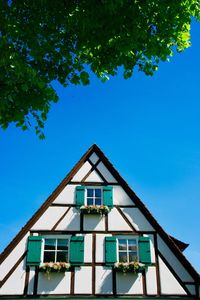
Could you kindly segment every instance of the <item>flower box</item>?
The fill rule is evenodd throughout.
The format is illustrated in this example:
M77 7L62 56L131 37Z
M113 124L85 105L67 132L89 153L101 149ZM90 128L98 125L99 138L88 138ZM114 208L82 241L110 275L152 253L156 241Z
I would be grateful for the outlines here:
M99 206L97 205L84 205L80 207L80 211L84 214L94 214L107 215L109 213L110 209L109 210L108 206L104 205Z
M48 274L52 272L56 273L69 271L69 270L71 266L69 263L63 262L54 262L56 263L50 262L46 262L42 264L41 264L39 268L40 272L44 272Z
M145 269L145 265L136 261L137 262L133 262L127 263L119 262L115 263L114 268L116 271L126 273L135 273L133 274L142 273Z

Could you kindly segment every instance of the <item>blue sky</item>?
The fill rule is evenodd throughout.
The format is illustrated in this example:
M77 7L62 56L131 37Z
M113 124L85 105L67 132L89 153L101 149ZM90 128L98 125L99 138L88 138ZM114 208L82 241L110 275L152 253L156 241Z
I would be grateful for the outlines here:
M199 215L200 207L200 99L200 78L199 74L200 66L199 54L200 46L200 24L194 23L192 27L192 46L181 54L177 54L167 63L162 63L154 77L147 77L141 73L135 72L133 77L128 80L124 80L121 74L103 84L93 76L88 87L77 86L64 89L60 85L54 84L60 97L59 103L52 106L45 128L46 139L42 142L36 137L33 130L23 132L11 125L6 131L0 131L0 146L1 152L0 161L1 179L0 183L1 201L0 234L1 239L0 248L0 253L5 247L56 187L83 154L93 143L97 143L128 183L149 209L156 219L167 232L177 238L190 244L185 254L196 269L200 272L200 219Z

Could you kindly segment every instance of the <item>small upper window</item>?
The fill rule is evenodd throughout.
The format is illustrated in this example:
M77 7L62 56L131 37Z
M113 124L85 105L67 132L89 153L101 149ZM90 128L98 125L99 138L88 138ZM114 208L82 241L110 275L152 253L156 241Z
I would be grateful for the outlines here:
M125 262L129 263L130 262L138 261L138 246L137 239L118 239L118 261L121 262Z
M57 238L58 239L49 238L45 238L44 241L44 245L43 262L68 262L68 241L67 239L63 239Z
M102 189L100 188L87 188L86 191L86 204L89 205L103 205L102 193Z

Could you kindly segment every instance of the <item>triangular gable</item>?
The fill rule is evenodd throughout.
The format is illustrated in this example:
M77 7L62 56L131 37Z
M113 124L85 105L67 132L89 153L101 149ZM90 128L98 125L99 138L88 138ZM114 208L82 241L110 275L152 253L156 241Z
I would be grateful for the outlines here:
M123 188L125 192L132 201L140 211L146 218L153 228L157 231L164 241L169 248L190 274L195 281L199 282L199 275L183 255L172 239L168 235L157 222L145 206L128 185L109 161L97 145L93 144L88 150L82 157L72 170L64 179L60 184L40 208L27 223L1 254L0 257L0 265L15 247L27 233L37 222L41 216L45 213L53 202L62 192L68 183L72 182L76 182L76 179L84 180L90 176L94 170L95 170L104 182L107 183L110 181L114 184L119 184ZM107 170L105 177L101 174L102 169ZM81 169L86 162L88 167ZM99 168L96 168L100 160L101 164ZM62 223L60 220L59 227Z

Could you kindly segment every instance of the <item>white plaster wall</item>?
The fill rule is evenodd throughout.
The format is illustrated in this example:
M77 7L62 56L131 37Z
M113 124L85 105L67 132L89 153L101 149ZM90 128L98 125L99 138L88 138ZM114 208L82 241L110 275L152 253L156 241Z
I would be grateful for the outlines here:
M156 271L156 267L154 266L149 266L146 271L146 283L147 291L147 295L156 295L157 293L157 284Z
M112 272L111 268L104 267L100 266L96 266L95 270L96 274L96 287L95 285L96 290L96 294L111 294L113 293L112 286Z
M94 170L86 179L85 182L103 182L102 178L100 177L98 173Z
M195 285L188 285L190 284L186 285L187 288L192 295L195 295L196 294Z
M90 171L91 167L90 163L86 161L76 174L74 176L71 181L81 181L88 172Z
M24 290L25 274L26 274L25 271L24 261L23 260L12 274L1 288L0 291L0 295L22 295Z
M78 268L75 268L75 283L74 290L75 294L91 294L92 292L92 267L82 267Z
M64 213L66 212L67 208L68 207L56 207L52 206L54 207L49 207L39 219L34 225L33 224L32 230L51 230L52 228Z
M30 267L29 277L28 288L28 295L33 295L34 283L35 268L36 267Z
M15 264L23 254L26 250L27 244L27 238L29 235L29 233L27 233L24 237L17 245L4 261L2 263L0 266L0 280L2 280L5 276Z
M117 294L143 294L143 290L142 277L141 273L137 274L134 274L117 272L116 277Z
M158 234L158 248L163 255L171 266L172 266L175 271L183 281L188 281L192 282L194 281L190 275L183 266L173 253L166 244L161 238Z
M38 284L38 288L37 293L40 294L69 294L70 292L70 284L71 272L51 273L50 273L48 278L48 275L45 273L39 272Z
M89 158L92 163L95 164L97 162L99 158L96 154L97 153L93 153Z
M109 235L110 234L105 235L107 234L96 234L96 262L105 262L105 237L107 236L111 236L111 234Z
M160 257L159 258L159 266L160 274L161 290L161 294L163 294L170 295L168 294L177 295L186 295L186 293L182 287L173 275Z
M92 262L92 234L86 234L84 240L84 262Z
M155 256L155 252L154 241L154 236L151 234L145 234L142 236L146 236L150 238L150 246L151 258L151 262L154 263L155 263L155 258L156 260Z
M113 186L113 204L116 205L134 205L134 203L131 199L126 193L121 186Z
M140 211L138 208L122 208L122 210L126 216L132 224L136 230L140 231L155 231L154 229L144 216Z
M53 202L53 203L60 204L75 204L75 193L76 185L67 185L60 193Z
M108 215L108 229L111 231L132 231L132 230L120 214L117 210L116 208L112 208Z
M74 207L71 207L66 216L64 218L58 225L56 228L56 230L80 230L80 211ZM66 209L68 209L67 207Z
M102 162L100 162L97 167L97 168L101 173L103 176L107 181L108 182L116 182L114 183L118 182L116 180L108 170Z
M84 226L84 230L89 231L104 231L105 229L105 217L100 215L84 215L84 220L83 218Z

